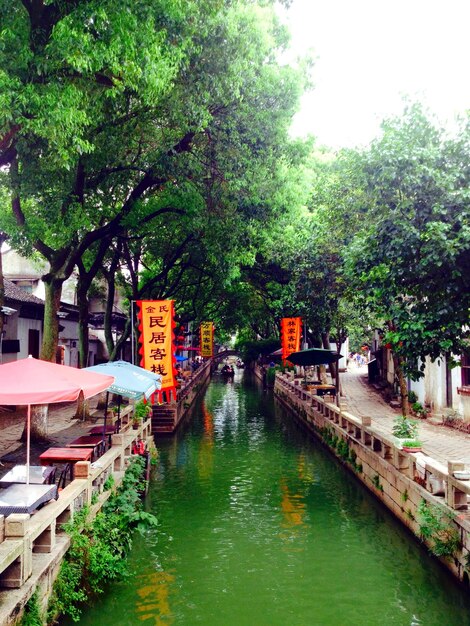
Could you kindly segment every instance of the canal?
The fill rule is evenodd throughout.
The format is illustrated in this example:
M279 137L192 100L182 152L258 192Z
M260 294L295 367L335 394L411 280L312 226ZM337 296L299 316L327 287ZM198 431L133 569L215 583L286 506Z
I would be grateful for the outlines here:
M83 614L79 624L93 626L156 625L189 626L201 624L205 626L444 626L470 624L470 604L464 591L354 478L319 444L298 428L271 396L254 383L237 377L234 382L213 381L190 419L174 439L158 442L161 460L153 478L146 506L159 517L159 529L143 538L136 536L129 562L130 578L116 585Z

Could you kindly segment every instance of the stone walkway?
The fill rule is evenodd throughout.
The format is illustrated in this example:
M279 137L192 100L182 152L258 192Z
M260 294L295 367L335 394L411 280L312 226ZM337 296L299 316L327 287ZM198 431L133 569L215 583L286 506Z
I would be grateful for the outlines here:
M394 419L401 414L401 410L395 410L386 403L378 392L367 383L367 368L359 368L353 367L343 374L341 380L348 411L357 417L371 416L373 426L381 433L391 435ZM426 420L418 420L419 427L418 434L419 440L423 442L423 453L446 465L448 460L461 461L470 466L470 434L463 433L441 425L433 424Z
M76 402L53 405L49 405L48 426L49 441L39 445L31 445L31 464L39 464L38 458L40 453L51 446L64 446L69 441L87 432L94 424L89 421L85 422L75 418L76 408ZM0 410L0 476L14 464L25 464L26 454L26 445L21 440L27 417L27 407L18 407L14 412L3 406ZM91 398L90 411L94 410L98 397Z

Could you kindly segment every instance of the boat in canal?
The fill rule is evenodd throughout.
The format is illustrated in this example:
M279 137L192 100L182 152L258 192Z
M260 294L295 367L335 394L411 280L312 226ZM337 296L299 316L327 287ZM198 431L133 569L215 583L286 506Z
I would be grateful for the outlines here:
M221 376L224 378L229 379L234 378L235 372L233 366L226 364L225 364L220 371Z

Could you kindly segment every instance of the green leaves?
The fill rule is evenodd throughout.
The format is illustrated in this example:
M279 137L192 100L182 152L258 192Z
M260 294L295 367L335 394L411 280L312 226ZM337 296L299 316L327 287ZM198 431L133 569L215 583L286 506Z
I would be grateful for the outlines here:
M405 358L405 371L413 378L422 377L425 357L435 359L448 352L460 353L466 336L470 302L469 291L470 277L461 262L469 262L470 240L467 235L470 218L467 199L462 191L462 166L469 158L468 125L462 125L458 139L448 137L418 104L408 107L403 117L385 122L383 137L373 143L369 151L364 151L356 162L363 171L366 204L370 221L349 249L348 271L351 278L360 277L360 288L367 290L369 302L381 318L390 322L390 329L383 341L391 344L394 354Z
M88 520L89 509L85 508L75 514L73 521L64 527L71 539L70 547L61 565L59 574L55 582L48 609L48 617L52 620L61 615L69 615L74 621L78 621L81 613L78 605L84 602L92 595L103 593L105 587L110 581L124 578L128 573L125 557L131 545L133 531L136 529L142 532L146 529L157 526L157 520L152 514L141 511L142 503L138 494L143 484L143 472L145 461L143 457L134 457L117 491L113 493L91 524Z

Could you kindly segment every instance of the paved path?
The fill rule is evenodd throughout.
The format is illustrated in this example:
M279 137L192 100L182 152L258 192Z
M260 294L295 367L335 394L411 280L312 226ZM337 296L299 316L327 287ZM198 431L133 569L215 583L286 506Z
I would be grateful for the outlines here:
M33 445L31 449L31 464L37 464L39 454L50 446L62 446L74 438L86 433L91 426L96 425L89 422L84 422L75 418L76 408L76 402L53 405L49 405L48 426L48 433L50 440L41 445ZM26 457L26 447L21 438L25 425L27 414L27 407L18 407L14 413L3 407L0 410L0 475L2 475L2 464L6 469L15 464L24 464ZM96 407L97 397L91 399L90 411Z
M369 385L367 381L367 368L359 368L353 367L341 376L343 392L346 396L347 410L358 417L371 416L373 426L379 431L385 434L391 434L394 419L401 414L401 410L396 410L389 406L382 398L379 392ZM439 425L432 424L426 420L418 420L419 425L418 436L423 443L423 452L429 456L446 465L448 460L461 460L470 466L470 435Z

